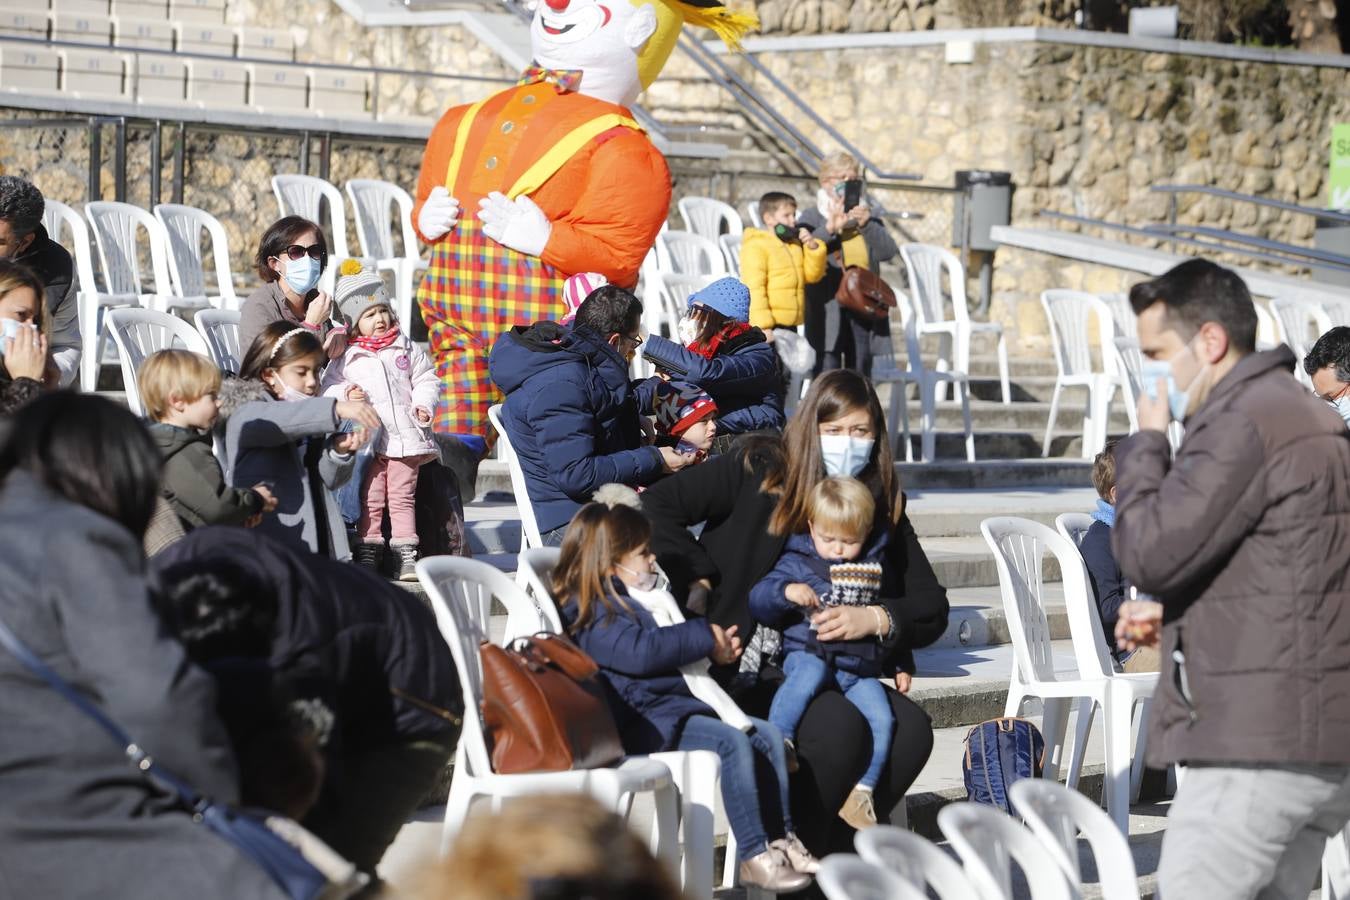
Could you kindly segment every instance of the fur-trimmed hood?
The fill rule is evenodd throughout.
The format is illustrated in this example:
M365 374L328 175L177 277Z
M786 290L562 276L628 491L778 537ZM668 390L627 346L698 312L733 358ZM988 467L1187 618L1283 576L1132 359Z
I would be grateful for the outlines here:
M218 392L219 408L216 430L223 433L232 414L248 403L275 399L265 384L260 381L233 377L225 377Z

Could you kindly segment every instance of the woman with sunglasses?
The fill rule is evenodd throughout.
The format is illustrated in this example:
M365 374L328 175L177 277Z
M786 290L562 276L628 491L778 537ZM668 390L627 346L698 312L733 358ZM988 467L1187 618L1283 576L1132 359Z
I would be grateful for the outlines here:
M239 331L240 347L250 347L255 338L272 322L280 320L311 330L323 343L326 356L330 359L340 357L346 350L345 328L331 319L332 301L328 294L316 288L328 259L325 240L318 224L299 216L287 216L272 224L263 235L255 259L256 272L264 283L247 298L242 307Z

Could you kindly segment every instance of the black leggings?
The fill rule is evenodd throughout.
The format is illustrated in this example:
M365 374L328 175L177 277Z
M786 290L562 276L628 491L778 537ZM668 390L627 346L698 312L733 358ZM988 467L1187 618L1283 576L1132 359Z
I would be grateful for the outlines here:
M790 780L792 815L799 837L819 858L834 852L853 852L853 831L837 814L850 793L868 767L872 743L871 731L863 715L837 690L825 690L811 702L797 730L796 751L802 767ZM890 755L873 796L879 822L885 822L925 766L933 747L932 721L918 705L894 690L886 691L895 715L896 725ZM761 683L737 699L750 715L765 715L776 685Z

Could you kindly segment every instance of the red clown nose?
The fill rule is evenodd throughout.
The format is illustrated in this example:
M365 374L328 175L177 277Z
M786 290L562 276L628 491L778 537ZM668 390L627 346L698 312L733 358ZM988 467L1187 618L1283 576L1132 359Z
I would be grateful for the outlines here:
M549 8L556 12L561 12L565 11L569 4L570 0L544 0Z

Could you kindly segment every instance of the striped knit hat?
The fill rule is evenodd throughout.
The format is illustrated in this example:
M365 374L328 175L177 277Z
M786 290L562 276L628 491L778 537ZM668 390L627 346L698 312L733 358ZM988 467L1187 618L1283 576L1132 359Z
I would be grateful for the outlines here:
M560 324L569 325L573 320L580 305L592 292L609 283L604 275L588 272L575 274L566 280L563 290L563 297L567 311L560 320Z

